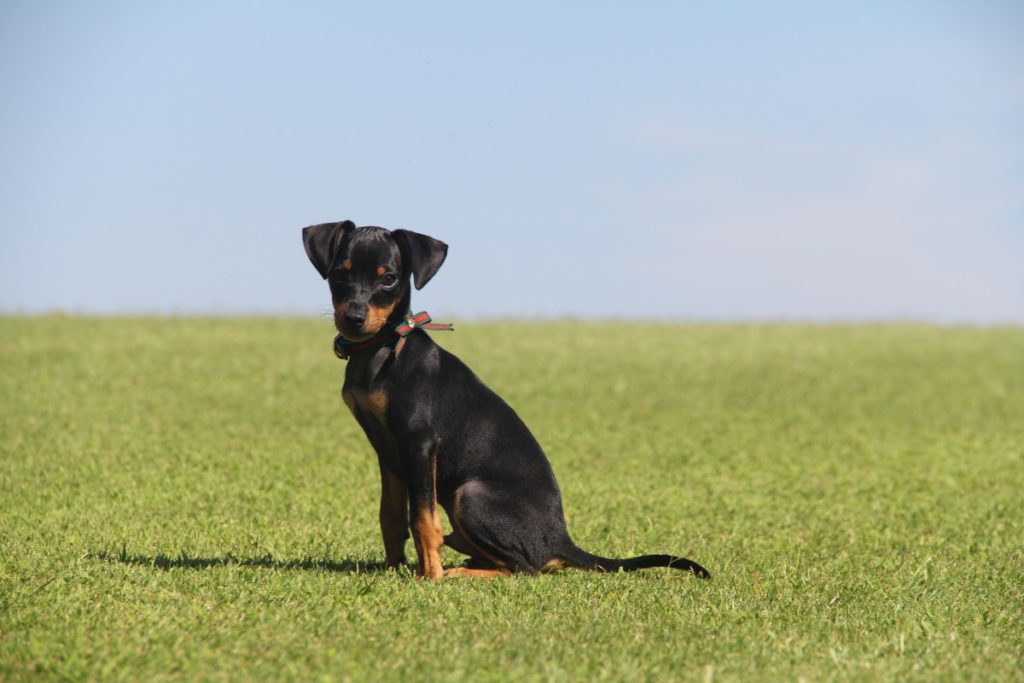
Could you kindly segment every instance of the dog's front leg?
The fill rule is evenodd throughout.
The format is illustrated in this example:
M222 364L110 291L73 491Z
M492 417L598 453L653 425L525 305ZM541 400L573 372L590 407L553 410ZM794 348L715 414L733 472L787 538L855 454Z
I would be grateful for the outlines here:
M443 572L439 551L443 544L443 535L437 508L436 477L437 441L432 437L413 438L406 460L407 483L409 496L409 509L412 533L419 561L417 576L434 579L442 578Z
M381 463L381 494L379 518L383 542L385 549L386 567L395 568L405 563L404 543L409 536L408 496L406 484Z

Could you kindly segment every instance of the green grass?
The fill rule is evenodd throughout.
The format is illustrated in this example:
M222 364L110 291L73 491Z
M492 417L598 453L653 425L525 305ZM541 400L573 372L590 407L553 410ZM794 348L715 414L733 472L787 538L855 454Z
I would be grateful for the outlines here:
M376 568L383 554L376 525L378 482L376 459L338 396L344 365L332 356L330 325L321 320L6 318L0 328L0 679L570 680L1024 680L1024 330L919 326L468 324L436 339L459 355L518 410L546 449L562 485L570 529L582 547L612 556L669 551L695 558L714 574L709 583L669 569L608 576L569 571L537 578L430 583Z

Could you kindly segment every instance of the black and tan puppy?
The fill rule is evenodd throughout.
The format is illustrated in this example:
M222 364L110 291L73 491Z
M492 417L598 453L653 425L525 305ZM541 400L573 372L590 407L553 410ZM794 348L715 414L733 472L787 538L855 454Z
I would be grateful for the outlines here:
M694 561L669 555L648 555L627 559L611 559L590 554L574 544L567 531L559 488L545 454L518 415L457 358L434 343L418 326L427 316L415 320L410 311L411 280L417 290L427 284L445 261L447 244L411 231L356 226L350 221L309 226L302 231L305 248L312 265L329 282L337 331L336 353L348 359L342 396L378 454L382 483L380 521L388 567L404 563L404 545L411 529L419 561L418 576L493 576L518 572L531 574L567 566L599 571L633 570L651 567L674 567L707 578L710 574ZM464 566L444 571L438 553L443 544L471 558ZM438 505L445 510L454 531L443 537Z

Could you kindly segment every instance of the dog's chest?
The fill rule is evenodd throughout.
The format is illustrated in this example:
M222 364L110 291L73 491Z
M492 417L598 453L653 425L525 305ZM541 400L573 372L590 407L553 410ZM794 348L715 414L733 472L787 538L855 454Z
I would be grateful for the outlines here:
M388 396L382 389L345 386L342 391L343 399L357 421L360 425L377 454L382 467L402 478L404 470L402 465L397 442L388 425L387 415L388 407Z
M386 417L388 409L388 395L384 389L385 379L382 373L382 366L390 355L383 349L376 353L368 362L354 359L350 360L346 370L345 379L342 391L343 400L356 418L362 425L363 417L368 417L382 427L386 427L387 422Z
M367 416L373 419L382 427L386 428L386 419L388 404L387 395L381 388L369 388L350 386L346 385L341 392L344 401L357 420L361 420L361 416Z

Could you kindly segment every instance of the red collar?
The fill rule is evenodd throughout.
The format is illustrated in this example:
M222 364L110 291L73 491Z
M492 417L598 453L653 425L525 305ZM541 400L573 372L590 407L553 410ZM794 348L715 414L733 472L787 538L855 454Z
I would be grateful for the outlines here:
M454 324L434 324L430 315L424 311L414 315L410 309L402 321L391 329L380 332L369 339L354 343L343 338L341 334L336 336L334 342L334 352L337 357L344 360L350 357L354 353L382 345L397 337L399 342L395 345L395 352L396 358L405 346L408 335L417 328L444 331L454 331Z

